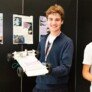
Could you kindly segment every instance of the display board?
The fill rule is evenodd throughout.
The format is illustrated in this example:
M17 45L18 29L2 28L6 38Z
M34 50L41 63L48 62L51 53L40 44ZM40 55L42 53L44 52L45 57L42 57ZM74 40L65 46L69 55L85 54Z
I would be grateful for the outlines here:
M13 14L13 44L33 44L33 16L29 16L19 15Z

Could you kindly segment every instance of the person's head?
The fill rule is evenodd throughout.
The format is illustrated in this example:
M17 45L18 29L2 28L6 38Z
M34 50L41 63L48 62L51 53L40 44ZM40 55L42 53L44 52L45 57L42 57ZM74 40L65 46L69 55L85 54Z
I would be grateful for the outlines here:
M51 6L50 6L46 12L46 17L49 18L47 17L51 14L58 13L61 17L62 20L64 20L64 10L62 6L56 4Z
M61 28L62 23L63 25L64 17L64 8L63 10L62 6L56 4L51 6L50 7L46 12L47 21L49 30L50 30L50 32L55 34L59 32L60 32Z

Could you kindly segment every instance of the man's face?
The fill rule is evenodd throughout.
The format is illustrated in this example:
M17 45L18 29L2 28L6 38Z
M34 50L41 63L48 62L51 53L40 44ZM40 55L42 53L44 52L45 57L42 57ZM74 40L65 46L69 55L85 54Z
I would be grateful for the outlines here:
M55 13L48 15L48 23L47 21L50 32L53 32L60 31L61 25L63 24L63 20L62 20L60 15L58 13Z

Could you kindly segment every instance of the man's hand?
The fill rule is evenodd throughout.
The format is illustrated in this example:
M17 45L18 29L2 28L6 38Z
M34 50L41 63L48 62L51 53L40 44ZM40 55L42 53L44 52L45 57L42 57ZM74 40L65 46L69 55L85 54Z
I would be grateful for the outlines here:
M51 64L47 63L46 64L47 70L49 71L48 74L50 74L52 70Z

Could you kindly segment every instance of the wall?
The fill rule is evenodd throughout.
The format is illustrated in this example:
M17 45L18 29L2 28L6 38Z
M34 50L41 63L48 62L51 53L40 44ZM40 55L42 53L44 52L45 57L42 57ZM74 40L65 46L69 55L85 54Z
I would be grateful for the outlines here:
M13 45L12 42L12 35L13 31L12 24L12 14L16 14L33 15L34 17L34 27L33 25L34 33L34 44L32 45L23 45L23 49L25 49L25 48L30 50L31 49L35 49L37 48L39 33L38 34L39 26L39 20L38 20L40 15L45 15L45 12L48 7L53 4L58 3L56 4L60 4L64 7L65 11L65 19L63 27L63 32L72 38L74 43L74 50L75 48L74 54L72 67L70 75L69 86L69 92L75 92L75 68L76 50L76 40L77 42L76 35L76 30L77 32L76 23L76 0L57 0L39 0L41 1L35 0L25 0L24 2L24 6L22 9L22 5L23 0L9 0L3 1L5 0L0 0L0 12L4 13L4 44L2 45L0 45L0 51L1 49L0 56L0 92L20 92L20 78L17 76L16 69L10 68L12 67L8 64L6 56L7 56L7 53L15 51L17 51L21 50L22 46L20 45ZM29 77L24 76L23 79L23 92L31 92L33 87L35 84L35 77L27 78ZM22 10L24 7L24 9L23 13Z
M4 23L4 30L3 28L4 32L4 44L2 45L0 45L0 92L18 92L20 89L20 80L17 76L15 71L10 68L12 67L9 67L7 61L6 56L9 51L14 49L18 50L16 49L20 49L20 46L13 46L12 43L12 13L17 13L21 14L21 1L19 0L11 0L3 1L5 0L0 0L0 12L4 13L4 21L3 19Z

